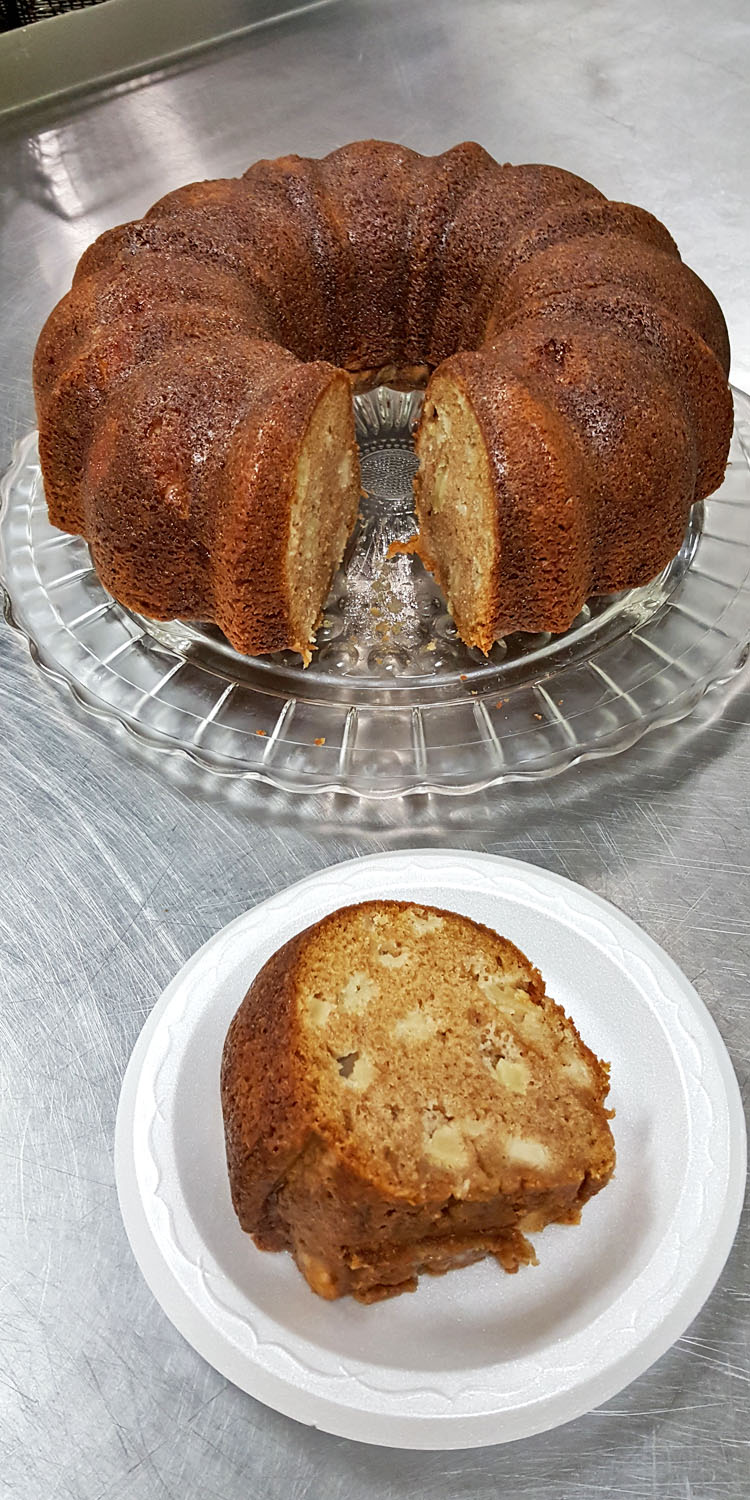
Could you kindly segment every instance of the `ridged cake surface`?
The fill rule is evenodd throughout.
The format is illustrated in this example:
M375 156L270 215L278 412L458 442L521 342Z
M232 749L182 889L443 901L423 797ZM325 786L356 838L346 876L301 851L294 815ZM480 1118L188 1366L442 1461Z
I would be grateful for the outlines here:
M190 184L163 197L142 219L108 230L82 255L71 290L53 310L38 341L34 365L42 467L51 522L88 539L101 580L119 600L149 616L213 619L239 651L257 654L291 646L308 661L325 596L358 513L359 474L351 412L351 389L382 381L428 386L417 440L419 552L440 580L463 640L484 650L509 629L564 631L589 595L642 584L658 573L678 549L690 507L722 481L732 424L727 333L721 311L706 285L686 266L665 226L643 209L607 200L593 185L557 167L501 165L473 142L430 158L391 143L364 141L343 147L320 161L291 156L253 164L243 177Z

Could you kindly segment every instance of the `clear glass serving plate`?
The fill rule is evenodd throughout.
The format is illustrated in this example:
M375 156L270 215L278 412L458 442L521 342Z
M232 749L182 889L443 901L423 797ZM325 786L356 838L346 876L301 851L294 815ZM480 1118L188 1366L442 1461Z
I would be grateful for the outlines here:
M750 643L750 399L735 392L736 422L726 479L719 491L693 510L680 553L658 578L645 588L591 600L564 636L516 634L497 644L488 658L461 643L435 583L413 555L386 556L392 541L406 539L413 531L411 480L415 466L411 441L421 397L382 388L355 399L364 489L360 520L328 601L313 661L306 670L291 653L250 659L236 653L214 626L197 623L156 623L135 615L111 598L96 577L86 543L52 528L47 517L34 433L21 440L1 487L0 564L8 620L25 636L38 665L95 714L111 717L161 750L185 754L220 776L255 778L291 792L338 790L376 798L426 790L457 795L507 781L551 777L585 757L610 755L630 747L648 730L688 715L709 687L727 680L745 663Z

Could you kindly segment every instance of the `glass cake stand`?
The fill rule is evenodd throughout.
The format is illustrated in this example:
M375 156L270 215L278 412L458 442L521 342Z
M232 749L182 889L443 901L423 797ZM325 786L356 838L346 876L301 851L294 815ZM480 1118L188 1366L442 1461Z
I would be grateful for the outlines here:
M186 755L220 776L257 779L289 791L339 791L380 798L419 790L458 795L513 780L551 777L582 758L615 754L634 744L646 731L684 718L711 686L725 681L745 663L750 644L750 399L735 391L736 422L726 480L710 499L694 507L680 552L660 576L645 588L590 600L566 635L513 634L497 644L488 658L462 645L433 579L412 555L387 556L389 545L412 534L413 433L422 397L383 388L355 398L364 490L360 520L329 598L313 661L306 670L291 653L250 659L236 653L214 626L197 623L155 623L126 610L101 587L84 541L52 529L47 517L34 432L20 442L2 486L0 565L8 621L24 635L39 666L92 713L111 718L160 750Z

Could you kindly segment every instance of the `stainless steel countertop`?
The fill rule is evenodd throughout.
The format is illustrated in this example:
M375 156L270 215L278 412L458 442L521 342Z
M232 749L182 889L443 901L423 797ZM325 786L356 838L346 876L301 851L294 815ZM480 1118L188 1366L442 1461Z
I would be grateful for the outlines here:
M687 1334L653 1369L605 1407L569 1426L520 1444L448 1455L403 1453L339 1441L274 1414L231 1387L187 1346L156 1307L135 1266L120 1221L113 1182L112 1138L119 1084L137 1033L164 984L201 941L253 902L332 861L396 846L443 843L515 855L566 874L615 901L657 939L695 982L721 1028L746 1094L750 1069L750 688L740 681L729 696L711 695L688 723L652 735L622 758L579 768L550 783L471 798L371 805L330 798L290 800L262 788L218 783L87 719L38 675L20 639L0 629L1 697L0 954L0 1212L0 1492L16 1500L157 1500L161 1496L333 1500L481 1497L597 1497L607 1491L634 1500L739 1500L750 1492L750 1240L747 1218L714 1295ZM188 179L238 172L256 157L288 151L317 154L351 138L381 134L432 151L473 136L502 159L557 161L666 219L688 261L711 283L727 309L738 383L750 386L750 206L745 179L750 112L750 26L743 1L620 4L413 0L362 0L298 16L96 102L68 103L0 134L2 352L0 461L33 420L29 366L37 331L86 244L105 226L144 210L158 195Z

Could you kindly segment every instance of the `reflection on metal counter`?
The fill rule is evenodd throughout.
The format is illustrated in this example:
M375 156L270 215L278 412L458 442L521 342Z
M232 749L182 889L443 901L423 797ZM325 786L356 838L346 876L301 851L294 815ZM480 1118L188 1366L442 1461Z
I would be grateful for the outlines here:
M745 1499L750 1421L747 1223L708 1303L684 1337L646 1374L600 1410L546 1435L473 1453L411 1454L339 1441L261 1407L202 1362L158 1311L131 1257L116 1204L111 1146L119 1087L136 1037L162 989L201 943L256 901L341 858L419 843L505 853L565 874L623 908L678 962L714 1015L745 1091L750 1067L748 1036L750 695L741 677L722 701L709 696L689 721L652 733L618 759L572 767L553 781L458 797L363 802L329 793L303 798L234 778L223 782L184 757L167 756L84 714L38 673L18 635L2 628L0 1004L0 1119L3 1299L2 1360L3 1483L12 1500L60 1494L75 1500L151 1500L162 1495L354 1500L548 1498L624 1493L634 1500ZM106 226L135 216L180 182L242 171L249 160L290 151L318 155L361 135L401 139L426 152L474 137L501 160L556 162L659 215L728 313L736 386L750 387L750 222L745 159L750 41L740 0L672 8L532 0L522 6L478 0L361 0L302 13L134 84L52 105L4 124L2 136L2 469L34 422L29 365L39 330L85 247Z

